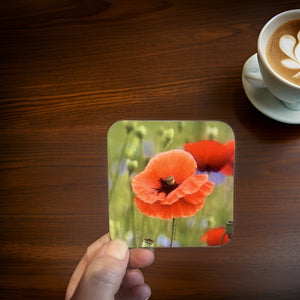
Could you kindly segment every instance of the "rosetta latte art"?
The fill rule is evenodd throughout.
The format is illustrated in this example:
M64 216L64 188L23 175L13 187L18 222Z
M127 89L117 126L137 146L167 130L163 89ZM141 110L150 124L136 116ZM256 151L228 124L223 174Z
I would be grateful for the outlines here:
M280 38L280 42L279 43L281 51L286 54L289 58L290 59L285 59L281 61L282 65L287 68L296 70L300 70L300 30L297 35L297 40L294 36L290 35L285 35ZM300 71L294 75L293 78L299 78L300 76Z

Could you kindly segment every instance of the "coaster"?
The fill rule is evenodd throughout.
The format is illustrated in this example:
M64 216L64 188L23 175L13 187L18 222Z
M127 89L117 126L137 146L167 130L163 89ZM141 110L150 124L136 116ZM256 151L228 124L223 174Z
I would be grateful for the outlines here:
M139 121L127 120L114 123L108 133L108 172L109 194L109 216L110 234L112 239L120 238L126 241L130 248L139 247L185 247L220 246L226 244L231 239L233 227L233 201L235 142L233 130L226 123L218 121Z

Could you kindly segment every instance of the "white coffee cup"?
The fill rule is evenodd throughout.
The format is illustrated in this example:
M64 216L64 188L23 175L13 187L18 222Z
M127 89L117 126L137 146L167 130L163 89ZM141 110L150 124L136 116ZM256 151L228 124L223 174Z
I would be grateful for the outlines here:
M266 53L267 44L272 33L281 25L289 21L296 19L300 19L300 9L296 9L294 10L290 10L279 14L275 16L264 25L259 35L257 45L257 53L258 63L257 70L246 73L245 77L249 83L258 88L266 88L276 97L281 100L286 107L293 110L300 110L300 85L295 84L287 80L274 71L267 60ZM300 45L300 40L297 41Z

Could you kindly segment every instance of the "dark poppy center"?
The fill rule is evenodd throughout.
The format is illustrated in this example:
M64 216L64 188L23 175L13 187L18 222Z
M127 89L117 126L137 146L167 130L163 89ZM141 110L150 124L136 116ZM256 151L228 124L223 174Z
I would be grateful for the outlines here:
M161 185L161 187L157 189L159 193L162 192L163 192L167 195L171 192L178 187L178 185L175 181L174 177L172 176L168 176L168 177L164 179L162 178L159 179L159 181Z

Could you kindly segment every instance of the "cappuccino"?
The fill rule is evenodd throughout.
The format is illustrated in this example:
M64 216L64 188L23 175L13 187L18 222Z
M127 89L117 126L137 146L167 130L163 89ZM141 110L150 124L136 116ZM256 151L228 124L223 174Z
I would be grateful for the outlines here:
M299 86L300 86L300 19L296 19L287 22L279 26L271 35L267 44L266 51L266 56L269 63L273 70L279 75L283 78Z

